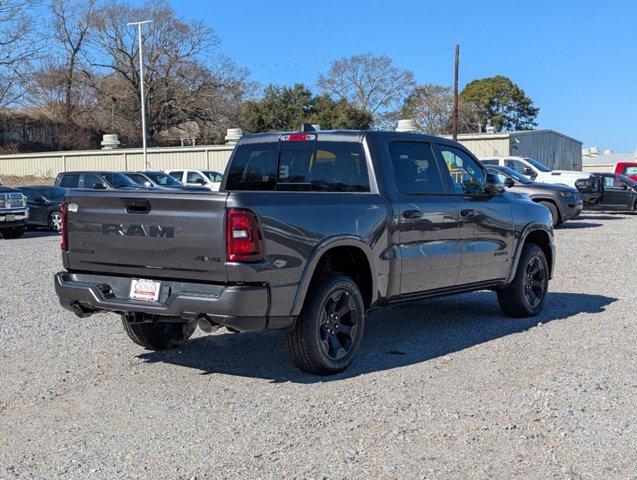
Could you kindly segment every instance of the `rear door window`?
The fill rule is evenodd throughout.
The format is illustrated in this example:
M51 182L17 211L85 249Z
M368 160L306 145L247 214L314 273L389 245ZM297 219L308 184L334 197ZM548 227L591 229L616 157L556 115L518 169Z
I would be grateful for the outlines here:
M231 162L227 175L226 186L226 190L274 190L276 186L277 170L277 159L278 145L274 143L262 144L245 144L237 147L233 156Z
M180 182L182 181L183 175L183 171L173 171L168 174Z
M438 164L435 159L429 143L419 142L406 142L399 141L395 142L390 142L388 146L393 167L394 174L398 187L403 193L410 194L440 194L445 193L443 183Z
M78 188L79 186L80 174L64 174L59 185L60 187L69 188Z

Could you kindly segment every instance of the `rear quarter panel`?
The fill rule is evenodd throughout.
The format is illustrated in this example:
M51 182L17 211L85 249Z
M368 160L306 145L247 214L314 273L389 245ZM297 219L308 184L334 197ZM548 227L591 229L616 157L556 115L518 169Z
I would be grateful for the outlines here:
M377 289L383 292L386 288L389 267L388 240L386 228L388 208L382 196L374 193L284 192L231 192L228 198L227 207L248 208L257 213L264 238L265 260L257 263L227 263L228 280L232 282L261 283L268 284L271 289L271 315L289 315L300 283L311 276L313 267L326 246L355 245L361 248L369 258L373 276L377 279Z

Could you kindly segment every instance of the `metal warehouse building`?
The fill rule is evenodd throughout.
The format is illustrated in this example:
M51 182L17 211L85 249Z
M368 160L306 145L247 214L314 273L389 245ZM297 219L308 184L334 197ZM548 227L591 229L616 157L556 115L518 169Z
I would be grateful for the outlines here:
M493 156L527 156L535 159L547 165L552 169L571 170L582 171L582 142L553 130L532 130L525 131L494 133L466 134L458 135L458 141L478 157Z

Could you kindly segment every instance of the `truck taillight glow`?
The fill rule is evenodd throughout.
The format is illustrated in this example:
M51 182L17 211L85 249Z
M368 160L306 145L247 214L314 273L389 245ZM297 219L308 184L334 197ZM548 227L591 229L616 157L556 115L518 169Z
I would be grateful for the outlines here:
M61 238L60 247L62 251L68 251L68 214L67 205L64 201L60 204L61 224Z
M285 134L280 136L279 139L280 141L297 142L313 141L317 138L315 134L302 133L296 132L298 133Z
M261 260L264 255L262 247L262 240L258 222L256 215L251 210L231 208L227 210L226 223L226 246L227 260L231 262L248 262Z

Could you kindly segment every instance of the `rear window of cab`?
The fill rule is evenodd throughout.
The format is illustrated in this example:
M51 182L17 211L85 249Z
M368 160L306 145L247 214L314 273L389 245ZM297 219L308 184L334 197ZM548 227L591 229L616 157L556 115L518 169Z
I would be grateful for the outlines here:
M363 148L359 142L338 142L320 141L318 142L297 143L277 142L239 145L234 154L228 172L226 183L226 190L288 191L355 192L370 192L369 179Z

